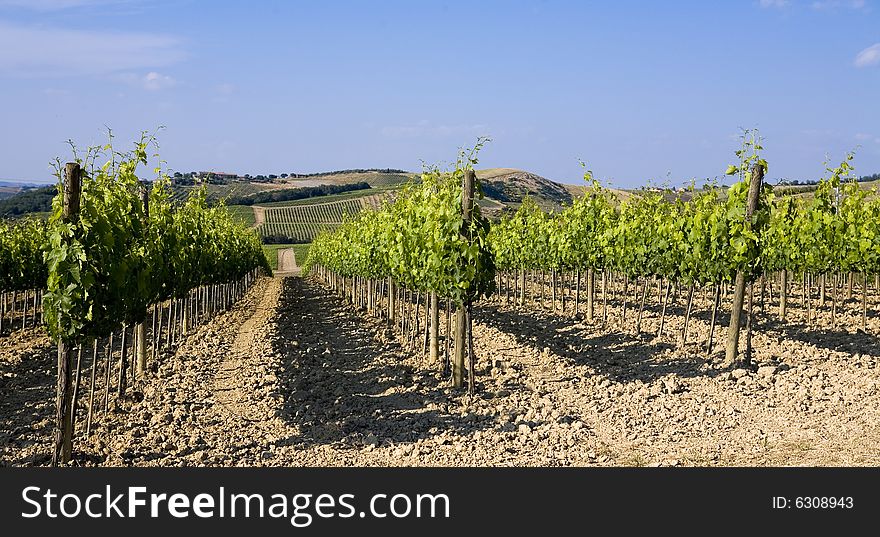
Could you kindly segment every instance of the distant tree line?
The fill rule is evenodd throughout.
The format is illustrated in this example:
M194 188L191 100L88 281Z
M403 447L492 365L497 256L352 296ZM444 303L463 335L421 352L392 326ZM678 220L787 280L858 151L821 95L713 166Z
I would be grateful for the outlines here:
M410 173L404 170L387 168L385 169L372 169L350 169L304 174L293 173L287 174L282 174L282 177L300 178L319 177L332 175L362 173L371 173L402 174Z
M783 179L778 183L783 186L814 186L818 184L820 180L797 180ZM874 173L876 174L862 176L856 179L857 182L868 182L880 180L880 173Z
M355 183L336 185L322 185L311 187L305 187L277 190L271 190L259 192L245 196L238 196L227 198L226 205L250 205L266 203L296 200L342 193L352 191L365 190L371 188L369 184L363 181Z
M321 185L313 187L303 187L271 191L260 192L247 196L235 196L227 199L227 205L245 205L296 200L362 190L371 189L370 185L364 181L350 184L334 185ZM28 188L8 198L0 200L0 217L11 218L19 217L28 213L43 212L50 212L52 208L52 200L56 194L56 185L46 187Z
M289 237L284 235L268 235L260 237L263 244L306 244L312 241Z
M51 203L57 192L55 184L51 186L25 189L10 198L0 200L0 217L18 217L29 213L40 212L49 212L52 210Z
M405 174L410 173L404 170L388 168L383 169L373 168L367 169L348 169L304 174L300 173L262 174L253 175L247 174L239 176L240 180L251 182L271 182L277 179L296 178L294 179L320 177L343 174L368 173ZM199 172L191 171L193 172L173 172L172 179L174 184L182 186L191 186L196 184L201 180ZM206 182L213 184L228 184L228 181L208 173Z

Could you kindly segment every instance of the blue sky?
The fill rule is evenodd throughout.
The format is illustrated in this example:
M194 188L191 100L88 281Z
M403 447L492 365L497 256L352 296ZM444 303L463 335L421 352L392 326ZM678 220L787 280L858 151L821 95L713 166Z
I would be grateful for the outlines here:
M857 173L880 172L880 0L773 0L709 2L565 2L561 1L433 2L262 2L131 0L0 0L0 179L49 180L48 162L55 156L68 157L67 138L82 146L105 142L105 126L111 127L123 147L141 131L166 126L160 137L162 157L174 171L211 170L244 173L306 172L358 167L390 167L418 170L422 162L441 163L453 160L457 148L487 134L494 140L483 152L480 167L519 167L559 181L577 182L582 174L578 159L618 187L718 176L732 160L740 127L758 127L765 138L771 177L815 178L827 154L834 161L858 146Z

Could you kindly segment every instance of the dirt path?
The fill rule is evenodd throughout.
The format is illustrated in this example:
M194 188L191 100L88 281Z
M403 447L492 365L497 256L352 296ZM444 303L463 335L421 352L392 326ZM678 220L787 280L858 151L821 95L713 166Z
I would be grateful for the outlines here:
M276 275L288 276L289 275L301 275L301 269L297 264L294 251L291 247L287 249L279 249L277 252L278 260Z
M254 213L255 221L252 227L256 228L257 227L265 222L265 207L261 206L253 205L252 209Z
M281 279L271 279L265 287L254 312L240 327L228 352L224 356L214 377L211 389L217 413L223 416L227 423L238 421L249 423L259 429L267 412L260 412L258 406L254 406L251 396L252 390L248 390L242 382L242 376L250 368L259 366L259 364L252 364L253 356L260 348L260 334L267 332L270 315L275 311L280 293Z
M190 335L175 353L163 357L157 372L143 387L143 401L119 410L116 421L99 429L99 436L108 435L107 448L95 456L105 455L107 465L151 465L174 466L201 465L257 465L262 459L263 453L285 430L276 415L282 399L275 389L271 343L267 336L271 334L282 280L262 277L239 303Z

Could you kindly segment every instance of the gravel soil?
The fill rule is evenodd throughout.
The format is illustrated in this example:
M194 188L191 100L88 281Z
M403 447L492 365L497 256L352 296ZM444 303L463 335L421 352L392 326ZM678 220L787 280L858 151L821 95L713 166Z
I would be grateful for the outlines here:
M620 325L621 304L610 305L607 323L586 321L531 305L518 309L499 301L487 301L474 308L474 345L478 363L477 394L473 397L449 387L436 364L403 348L384 322L358 312L307 278L261 278L241 302L191 333L174 351L160 354L146 380L138 380L126 399L111 402L108 414L98 416L88 439L79 420L73 464L120 466L437 466L880 465L880 375L878 368L880 324L871 320L867 335L852 328L860 325L855 301L842 307L834 330L826 317L817 326L805 327L794 304L788 324L774 322L771 312L756 316L754 364L748 368L721 368L721 340L711 356L704 354L709 314L699 300L689 326L689 344L677 344L683 320L681 303L668 309L663 338L653 337L660 323L656 303L646 310L641 336L633 334L635 314L629 304L626 331ZM31 330L0 339L0 465L46 465L49 459L54 387L54 346L40 331ZM721 315L716 338L722 338L728 317Z

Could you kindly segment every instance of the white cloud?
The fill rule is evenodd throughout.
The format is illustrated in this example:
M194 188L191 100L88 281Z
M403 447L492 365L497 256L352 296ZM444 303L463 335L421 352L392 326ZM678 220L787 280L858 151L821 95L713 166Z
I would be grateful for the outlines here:
M790 5L790 0L760 0L759 3L762 8L773 8L780 9Z
M856 10L867 10L869 6L866 0L815 0L808 4L813 9L818 11L823 10L849 9ZM791 7L799 7L804 4L799 2L797 4L791 0L759 0L758 4L763 8L768 9L781 9Z
M880 43L877 43L859 52L854 61L854 65L859 68L874 66L880 64Z
M52 11L56 11L74 8L114 4L127 3L132 0L0 0L0 8L19 8L45 12Z
M236 91L236 86L227 82L216 84L213 88L215 94L212 98L212 102L219 103L225 103L230 101L232 96Z
M863 141L871 139L873 137L869 134L865 133L857 133L854 138L858 141Z
M215 86L215 90L218 94L223 95L230 95L234 93L236 89L235 85L230 83L226 82Z
M177 81L170 76L152 71L142 75L131 73L124 73L112 76L111 79L127 84L131 86L138 87L150 91L156 91L166 89L176 85Z
M395 138L443 137L455 135L472 135L476 136L488 134L489 129L488 125L482 124L467 124L451 125L443 124L435 125L427 120L422 120L414 124L406 125L386 126L381 128L380 132L383 136Z
M168 88L173 86L177 83L172 77L155 72L148 72L141 80L143 87L148 90L153 91Z
M816 10L829 10L841 8L844 8L856 10L861 10L866 8L867 4L865 0L817 0L811 3L811 7Z
M0 21L0 75L31 76L97 75L155 67L162 67L182 60L185 56L178 39L171 36L147 33L68 30L46 27L19 26Z
M63 97L67 97L71 95L70 91L65 89L51 88L47 88L43 90L43 94L49 97L56 98Z

